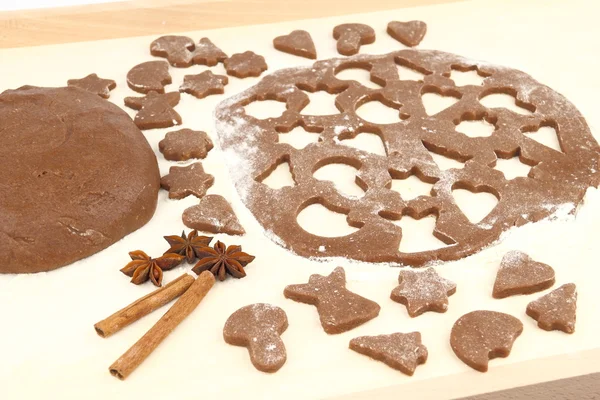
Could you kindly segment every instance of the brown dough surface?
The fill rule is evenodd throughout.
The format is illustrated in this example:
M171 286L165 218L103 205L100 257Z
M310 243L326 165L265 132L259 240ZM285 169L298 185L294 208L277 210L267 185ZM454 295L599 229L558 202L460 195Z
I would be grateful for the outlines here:
M206 38L202 38L199 42L194 52L193 60L194 64L198 64L202 65L213 66L217 65L218 62L223 62L227 59L227 55L221 49L214 45L210 39Z
M555 330L559 330L570 334L575 331L577 295L576 284L570 283L564 285L553 291L528 304L526 311L528 315L537 321L540 328L548 331Z
M26 86L16 90L6 91L0 95L0 211L0 273L27 273L52 270L89 256L107 247L146 224L152 216L156 207L160 176L155 155L143 135L120 108L96 95L74 87L60 88L41 88Z
M151 92L143 97L127 97L123 100L126 106L139 111L134 118L134 122L139 128L143 130L161 128L166 128L177 125L181 125L182 121L181 116L172 108L180 102L180 92L171 92L164 94L160 94L156 92Z
M227 200L219 195L208 195L201 198L198 205L190 207L184 211L182 218L184 223L187 227L205 232L218 233L223 233L231 235L244 235L245 231Z
M330 275L326 276L315 274L311 275L308 284L297 284L287 286L284 291L285 297L296 301L316 306L323 329L329 334L338 334L355 328L378 316L381 307L374 302L350 291L345 287L346 283L345 272L342 267L337 267Z
M127 74L127 85L133 90L140 93L146 94L152 91L160 93L164 93L164 87L168 84L172 83L172 79L168 71L169 67L168 63L164 61L148 61L134 66Z
M452 328L450 340L451 347L459 359L472 368L481 372L487 372L489 360L499 357L505 357L509 356L514 342L522 332L523 324L515 317L500 312L479 310L468 313L459 318Z
M368 25L356 23L349 23L347 24L342 24L335 27L333 31L333 36L336 41L337 39L337 47L338 53L348 56L354 55L359 52L362 45L374 43L376 36L375 31Z
M224 66L227 72L227 74L238 78L257 77L261 75L263 71L269 69L263 56L258 55L251 51L245 51L247 52L235 54L228 58L224 61Z
M290 34L276 37L273 41L274 48L280 51L305 58L314 59L318 58L315 46L311 36L307 31L301 30L293 30Z
M194 158L198 158L202 159L206 157L208 153L214 146L211 140L205 132L201 131L196 131L189 129L182 129L177 131L169 132L166 134L164 139L159 142L159 151L164 155L165 159L172 161L185 161Z
M401 271L398 279L400 285L395 288L391 294L391 299L405 305L410 316L415 317L420 315L427 311L444 312L448 309L448 297L456 292L456 284L439 276L434 268L429 268L423 271L407 270Z
M224 86L228 84L228 77L221 75L216 75L209 71L205 71L196 75L185 75L183 84L180 87L180 92L184 92L192 95L200 99L213 94L224 94Z
M474 253L494 242L508 229L548 217L561 207L580 204L588 187L598 184L599 147L581 114L564 97L519 71L473 61L445 52L408 49L384 55L336 59L316 62L312 67L283 70L267 76L252 88L220 103L216 111L218 133L221 147L226 154L230 172L243 201L266 230L278 237L283 246L304 257L341 257L372 262L388 262L419 266L438 260L455 260ZM451 246L415 253L399 252L402 229L392 222L406 215L419 219L432 214L437 220L433 235ZM317 203L346 216L348 224L360 230L343 237L322 237L308 233L297 222L296 217L305 207ZM316 170L330 163L343 163L358 169L356 181L367 193L360 199L344 196L337 191L333 182L316 180L313 175ZM471 223L454 201L452 189L490 192L499 199L497 206L478 224ZM354 111L365 102L378 100L398 110L400 117L397 123L377 124L361 119ZM339 114L319 116L301 114L309 99L304 91L325 90L335 95ZM433 184L431 195L406 200L397 192L390 190L392 179L404 179L412 175ZM246 114L243 107L252 102L266 99L283 101L287 108L280 117L258 120ZM517 104L535 111L532 115L521 115L504 108L485 108L478 99L494 93L509 93L517 96ZM365 132L376 133L382 140L388 156L382 156L344 145L339 142ZM298 126L320 134L320 141L299 150L278 141L278 134L288 132ZM534 164L528 176L507 180L502 172L493 168L498 157L510 158L518 155L525 163ZM460 121L485 118L495 121L496 131L489 137L469 137L455 130ZM455 104L434 115L427 115L420 94L432 92L461 98ZM385 86L379 89L366 88L356 81L339 80L334 76L339 70L358 67L370 70L372 80ZM261 182L282 162L289 162L295 186L273 189ZM563 152L550 149L522 133L537 130L541 126L556 127ZM457 86L449 77L453 70L474 70L486 78L481 86ZM441 171L430 154L437 153L465 163L463 167ZM425 73L423 81L399 80L397 69L399 63Z
M412 376L417 366L426 362L428 355L427 349L421 342L421 334L417 332L409 333L396 333L384 335L372 336L363 336L355 338L350 341L349 348L359 353L383 362L392 368L396 369L407 375Z
M150 46L150 50L152 55L159 57L167 58L168 62L173 66L182 68L189 67L194 64L200 64L210 66L214 66L219 62L224 61L228 56L217 47L207 38L202 38L197 46L191 38L184 36L168 35L160 37L152 42Z
M388 22L387 33L393 38L405 45L411 47L417 46L423 39L427 31L427 26L425 22L416 20L406 22L396 21Z
M285 346L280 337L288 327L288 322L286 314L281 308L265 303L257 303L240 308L229 317L224 327L223 334L225 342L233 345L247 347L252 364L259 370L265 372L275 372L283 366L287 357Z
M99 78L97 74L93 73L81 79L71 79L67 81L68 86L74 86L95 94L107 100L110 96L110 91L116 88L116 83L114 80L106 79Z
M198 162L185 167L180 167L174 166L169 169L169 173L161 178L160 183L163 188L169 191L169 199L182 199L190 195L201 198L205 195L207 191L214 183L214 178L212 175L205 173L203 168L202 163Z
M503 258L495 280L493 291L493 297L498 299L519 294L530 294L544 290L552 286L555 281L555 274L553 268L548 265L534 261L527 254L517 251L509 251Z

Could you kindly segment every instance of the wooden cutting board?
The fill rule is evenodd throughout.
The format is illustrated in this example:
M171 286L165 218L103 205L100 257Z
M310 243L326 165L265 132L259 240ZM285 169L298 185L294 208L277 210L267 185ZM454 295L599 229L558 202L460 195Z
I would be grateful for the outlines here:
M0 13L0 48L15 48L96 40L232 27L387 10L423 5L460 3L458 0L402 0L350 1L296 0L283 1L269 0L182 0L178 1L158 0L147 1L135 0L130 2L52 9ZM478 399L500 400L505 399L546 399L551 398L580 399L600 397L600 346L592 349L491 368L487 376L470 371L459 376L438 377L434 380L415 380L409 383L355 393L344 398L364 399L379 398L429 398L458 397L475 392L464 389L485 386L489 391L517 387L506 391L477 395ZM528 58L513 56L510 50L499 48L497 58L492 60L526 70L536 70L535 78L544 74L543 65L527 64ZM545 28L555 30L557 25L543 27L539 20L528 37L524 35L522 43L514 45L535 52L540 41L548 40ZM599 27L579 23L574 18L579 13L572 11L561 29L565 38L579 29L589 29L589 37L595 37L598 45ZM564 62L563 68L555 67L539 79L569 96L570 88L577 84L577 80L569 79L547 82L543 79L556 75L555 70L566 71L569 64ZM512 29L511 12L506 8L522 6L516 1L510 1L504 10L495 0L496 12L503 12L506 18L494 28L499 31ZM589 15L600 12L597 4L580 0L574 2L572 10ZM572 101L589 117L597 107L597 103L591 104L574 91ZM529 2L540 7L540 12L550 13L554 22L565 6L556 1L551 2L550 10L542 10L543 0ZM491 38L489 42L474 32L461 40L480 41L479 48L488 50L496 44ZM486 1L474 2L472 18L486 18ZM597 63L598 54L589 54L595 47L581 48L582 58L577 60L579 65L592 59ZM449 40L443 50L461 52L461 42ZM9 75L0 76L0 90L11 86ZM28 63L27 51L16 53L23 64ZM599 90L597 79L590 83L586 81L580 83ZM495 52L488 51L482 58L494 58ZM540 56L548 56L546 62L553 63L546 50ZM565 39L558 47L567 45L571 42ZM431 391L431 384L443 392ZM432 34L440 35L432 24ZM0 64L4 54L0 50ZM494 40L502 40L500 34ZM522 386L542 382L533 386Z

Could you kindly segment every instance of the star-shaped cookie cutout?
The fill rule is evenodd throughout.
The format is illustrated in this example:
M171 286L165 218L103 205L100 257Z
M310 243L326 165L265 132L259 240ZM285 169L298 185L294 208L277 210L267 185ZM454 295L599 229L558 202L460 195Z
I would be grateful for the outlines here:
M214 183L214 178L212 175L205 173L201 163L198 162L185 167L180 167L174 166L170 168L169 173L161 178L161 187L169 191L169 198L174 199L182 199L190 195L196 196L197 198L201 198L205 195L207 191Z
M553 291L528 304L526 311L527 314L538 322L538 327L545 330L560 330L567 333L573 333L575 329L577 296L576 285L572 283L564 285Z
M227 54L215 45L207 38L202 38L196 46L193 55L193 63L201 65L214 66L219 62L223 62L227 58Z
M104 99L108 99L110 95L110 91L116 88L116 83L114 80L106 79L99 78L97 74L93 73L81 79L71 79L67 81L68 86L76 87L98 95Z
M239 78L256 77L260 76L268 67L263 56L258 55L251 51L245 51L247 52L235 54L225 60L224 65L228 75Z
M182 124L181 116L172 108L180 102L180 92L170 92L165 94L161 94L154 92L149 92L146 96L140 97L126 97L124 100L126 106L139 111L134 118L134 122L138 128L144 130L158 128L165 128Z
M190 94L200 99L213 94L224 94L224 85L228 84L228 77L221 75L216 75L209 71L205 71L196 75L185 75L183 84L180 87L179 91Z
M551 287L555 281L555 272L551 266L535 261L526 254L518 251L510 251L503 258L494 283L493 294L493 298L503 298L514 295L521 294L529 294L544 290Z
M434 268L429 268L424 271L420 272L413 270L404 270L400 272L398 280L399 284L391 293L391 299L405 305L410 316L415 317L420 315L427 311L444 312L448 309L448 297L456 292L456 284L438 275Z
M165 159L172 161L186 161L193 158L205 158L210 150L214 147L212 141L204 131L196 131L189 129L182 129L177 131L169 132L166 134L164 139L159 142L159 151L164 155Z
M363 336L352 339L349 346L352 350L383 362L392 368L396 369L412 377L417 366L426 362L428 355L427 348L421 343L421 334L418 332L410 333L396 333L384 335L372 336Z

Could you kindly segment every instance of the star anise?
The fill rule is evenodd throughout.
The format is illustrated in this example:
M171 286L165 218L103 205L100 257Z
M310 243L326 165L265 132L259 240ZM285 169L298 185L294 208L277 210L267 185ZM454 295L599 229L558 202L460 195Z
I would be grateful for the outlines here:
M227 273L236 278L242 278L246 276L244 267L255 259L255 257L243 252L241 246L233 245L227 247L224 243L217 241L212 248L207 246L201 249L198 263L191 269L198 275L204 271L208 270L221 281L225 280Z
M132 277L131 282L137 285L144 283L150 279L155 286L161 286L163 274L163 270L169 270L180 264L185 257L182 255L172 253L168 253L158 258L151 258L144 252L139 250L128 253L133 260L120 270L126 275Z
M179 254L185 256L188 263L193 263L199 255L198 250L209 245L213 238L205 236L198 236L197 230L193 230L186 236L183 230L181 236L174 235L170 236L164 236L165 239L171 247L163 254L172 253Z

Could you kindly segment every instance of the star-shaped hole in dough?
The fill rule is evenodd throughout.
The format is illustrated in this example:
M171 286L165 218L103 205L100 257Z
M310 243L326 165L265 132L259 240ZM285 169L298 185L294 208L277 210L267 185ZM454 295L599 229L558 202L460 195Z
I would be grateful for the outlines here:
M169 191L169 199L182 199L190 195L200 198L206 195L207 190L214 184L214 178L212 175L205 173L201 163L200 162L184 167L180 167L174 166L170 168L169 173L161 178L161 187Z
M116 88L116 82L113 80L100 78L97 74L93 73L81 79L71 79L67 81L68 86L75 87L82 89L95 94L107 100L110 96L110 91Z
M410 316L415 317L420 315L427 311L444 312L448 309L448 297L456 292L456 284L438 275L434 268L429 268L422 272L417 272L413 270L405 270L400 272L399 277L399 285L391 293L391 299L405 305Z
M224 94L224 86L228 84L228 77L221 75L216 75L209 71L205 71L196 75L185 75L183 84L179 88L180 92L188 93L200 99L213 94Z

